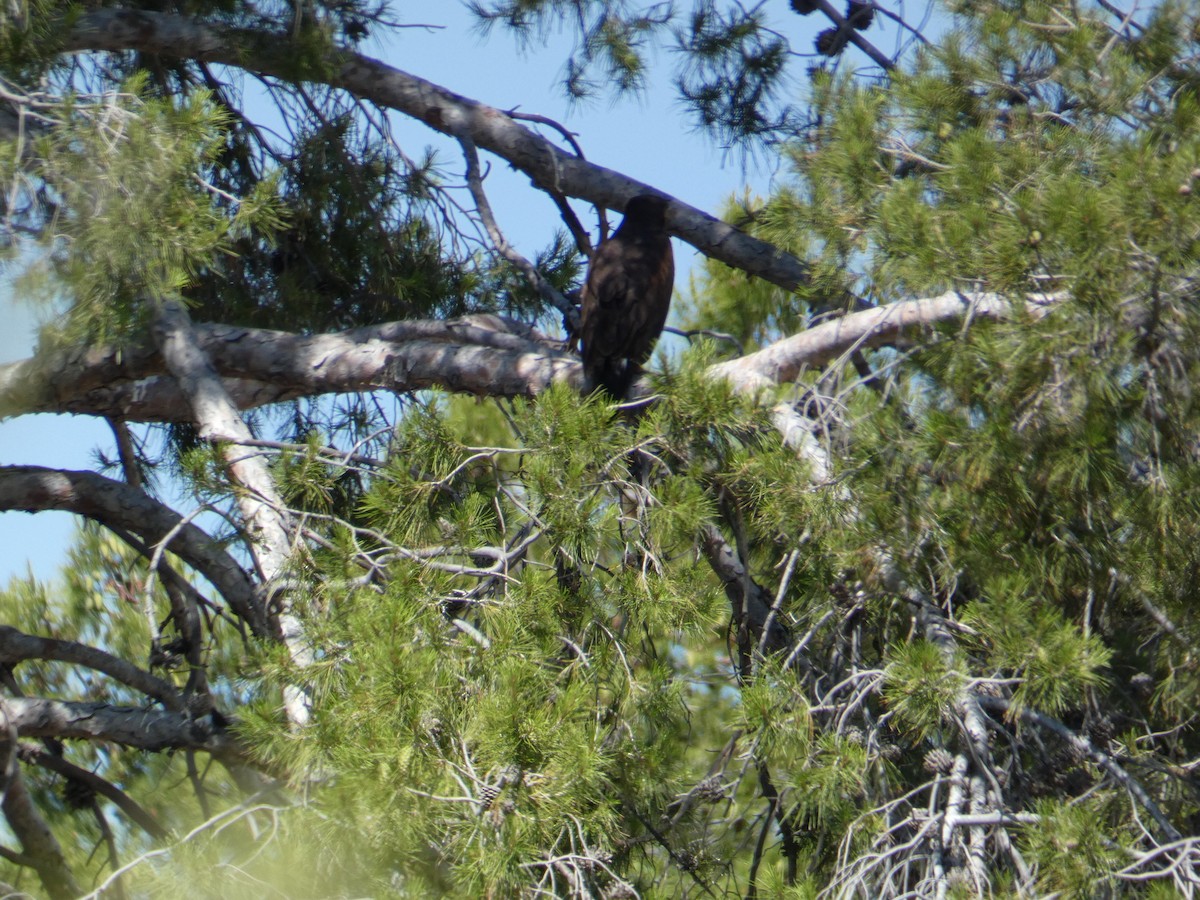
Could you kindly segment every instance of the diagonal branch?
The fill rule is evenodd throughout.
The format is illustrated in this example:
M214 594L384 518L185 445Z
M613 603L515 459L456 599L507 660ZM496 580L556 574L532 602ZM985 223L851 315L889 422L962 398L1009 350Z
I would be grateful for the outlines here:
M479 216L497 252L521 272L542 298L560 311L571 332L578 331L580 315L578 309L546 280L531 262L523 256L508 242L495 219L483 185L483 176L475 143L468 137L460 135L459 140L462 147L466 163L466 179Z
M112 802L149 835L156 839L164 839L168 833L147 810L118 788L103 778L31 743L19 744L18 753L21 761L38 765L67 779L78 782Z
M1018 709L1003 697L982 696L978 700L983 706L1000 711L1007 715L1018 717L1029 723L1049 731L1065 741L1074 749L1104 771L1125 788L1136 801L1146 810L1159 826L1168 841L1179 841L1183 836L1166 816L1142 784L1130 775L1114 758L1097 747L1087 736L1077 733L1056 719L1025 706Z
M853 24L836 9L829 0L817 0L816 5L818 9L832 21L843 46L847 41L853 44L886 72L890 72L895 66L895 62L865 38L859 31L854 28Z
M744 625L753 639L754 646L769 654L784 650L789 646L790 635L785 625L773 612L772 598L769 592L753 580L735 549L724 537L714 524L706 524L699 533L700 546L710 566L722 583L732 608L734 621Z
M820 367L854 350L875 347L894 342L904 334L969 317L981 319L1002 319L1022 312L1032 316L1043 316L1063 295L1032 295L1022 302L994 293L948 292L940 296L903 301L852 313L812 327L745 356L712 366L712 374L727 378L739 387L752 387L762 384L779 384L794 380L804 368Z
M270 587L283 586L292 549L291 525L284 511L285 506L262 453L245 453L240 446L220 443L223 437L238 442L251 440L251 434L212 363L200 345L188 314L180 302L171 298L157 303L151 330L164 362L187 399L192 421L202 438L216 443L236 487L235 497L248 535L250 549L264 582ZM288 591L281 590L276 593L276 609L271 612L273 623L294 662L302 669L311 666L314 657ZM306 692L289 684L285 689L285 705L290 721L301 726L309 721L310 703Z
M465 136L527 174L541 188L621 211L632 196L652 190L650 186L566 152L500 110L483 104L376 60L345 49L330 48L311 66L309 77L385 108L401 112L450 137ZM225 64L260 75L296 78L298 53L286 33L232 28L174 15L118 8L90 10L72 21L63 40L65 50L139 51L173 58ZM679 201L673 201L668 219L671 232L706 255L790 290L808 281L808 268L801 260ZM312 46L305 47L304 58L312 58Z
M62 848L28 792L17 763L18 739L20 732L20 717L18 710L26 701L15 699L2 699L0 705L0 756L3 760L4 775L2 809L7 823L20 842L24 856L37 873L50 898L70 898L78 896L79 892L65 859Z

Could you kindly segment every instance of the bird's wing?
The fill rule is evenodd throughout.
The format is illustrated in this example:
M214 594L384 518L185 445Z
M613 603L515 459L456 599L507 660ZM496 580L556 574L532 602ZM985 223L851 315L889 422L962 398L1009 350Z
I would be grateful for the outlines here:
M590 263L582 296L581 335L585 365L600 359L626 356L624 345L628 335L626 317L636 300L636 284L628 269L624 244L616 239L605 242L597 249Z
M640 364L647 358L665 323L673 284L673 262L669 240L664 236L656 240L623 241L618 238L608 241L597 250L590 265L583 293L581 334L585 363L601 359L623 358Z

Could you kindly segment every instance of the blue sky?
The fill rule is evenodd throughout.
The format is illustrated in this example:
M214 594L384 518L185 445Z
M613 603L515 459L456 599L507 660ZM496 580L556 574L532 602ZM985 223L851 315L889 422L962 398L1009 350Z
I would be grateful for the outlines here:
M725 154L692 129L670 86L670 50L659 50L651 76L658 79L641 98L605 98L572 107L558 88L571 39L562 33L550 34L549 46L520 53L511 37L498 31L485 41L471 27L471 20L458 3L428 3L429 13L413 12L416 3L396 4L405 21L444 25L440 30L402 29L384 44L369 39L361 48L365 53L494 107L542 114L558 120L575 132L589 160L646 182L698 208L717 214L724 200L748 184L759 194L768 190L773 173ZM113 438L105 422L85 417L40 415L0 421L0 463L41 465L64 468L94 468L98 450L114 455ZM29 570L41 578L53 577L63 562L75 522L65 513L8 513L0 513L0 584ZM485 185L501 228L516 247L531 258L561 224L552 202L529 185L528 178L511 170L505 162L483 155L492 165ZM0 311L6 326L0 330L0 363L30 355L40 312L22 303L0 286ZM425 126L394 115L396 139L409 156L419 157L427 145L436 146L449 169L461 173L462 161L457 145L430 132ZM819 19L789 16L777 24L787 28L795 46L810 46L808 35ZM675 241L680 284L685 284L695 256L690 248ZM576 205L585 226L595 225L587 207Z

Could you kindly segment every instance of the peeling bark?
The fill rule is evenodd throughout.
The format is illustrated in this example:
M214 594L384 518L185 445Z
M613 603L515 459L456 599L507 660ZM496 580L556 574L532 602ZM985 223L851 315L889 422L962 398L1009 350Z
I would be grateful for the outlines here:
M253 437L199 341L187 312L180 302L169 299L158 304L152 326L153 336L166 365L184 395L201 438L216 443L236 488L235 496L252 554L264 583L275 592L268 611L275 629L300 670L312 665L315 657L283 583L292 551L292 530L286 508L262 453L246 453L241 446ZM306 693L290 685L285 687L284 703L290 721L298 725L307 724L311 707ZM236 442L231 445L218 443L226 438Z
M407 392L438 387L454 392L497 397L535 396L557 382L582 387L579 357L521 324L491 315L444 321L396 322L333 334L306 336L279 331L208 324L194 325L196 341L223 379L226 392L241 410L322 394L377 390ZM122 347L96 347L62 351L0 366L0 416L42 412L106 415L144 422L178 422L186 401L173 379L163 377L165 364L149 340ZM998 319L1012 315L1020 306L996 294L952 294L903 302L847 315L781 340L757 352L710 367L712 376L730 379L739 390L751 392L793 379L805 368L824 365L856 348L884 345L914 331L967 318ZM1027 314L1044 315L1056 298L1029 298L1024 307Z
M149 708L120 707L98 702L74 702L29 698L5 698L9 714L19 737L110 741L130 747L152 751L189 749L207 752L227 762L246 762L244 747L211 717L194 718L185 713Z

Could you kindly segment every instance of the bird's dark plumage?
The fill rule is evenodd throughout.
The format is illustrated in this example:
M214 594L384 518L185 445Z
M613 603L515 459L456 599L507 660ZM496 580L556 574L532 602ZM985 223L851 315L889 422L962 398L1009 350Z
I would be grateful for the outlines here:
M614 398L621 399L651 353L666 321L673 287L674 271L673 256L665 219L668 202L665 197L641 193L627 203L624 218L612 237L597 248L591 259L582 293L581 327L580 331L584 370L593 387L603 386Z

